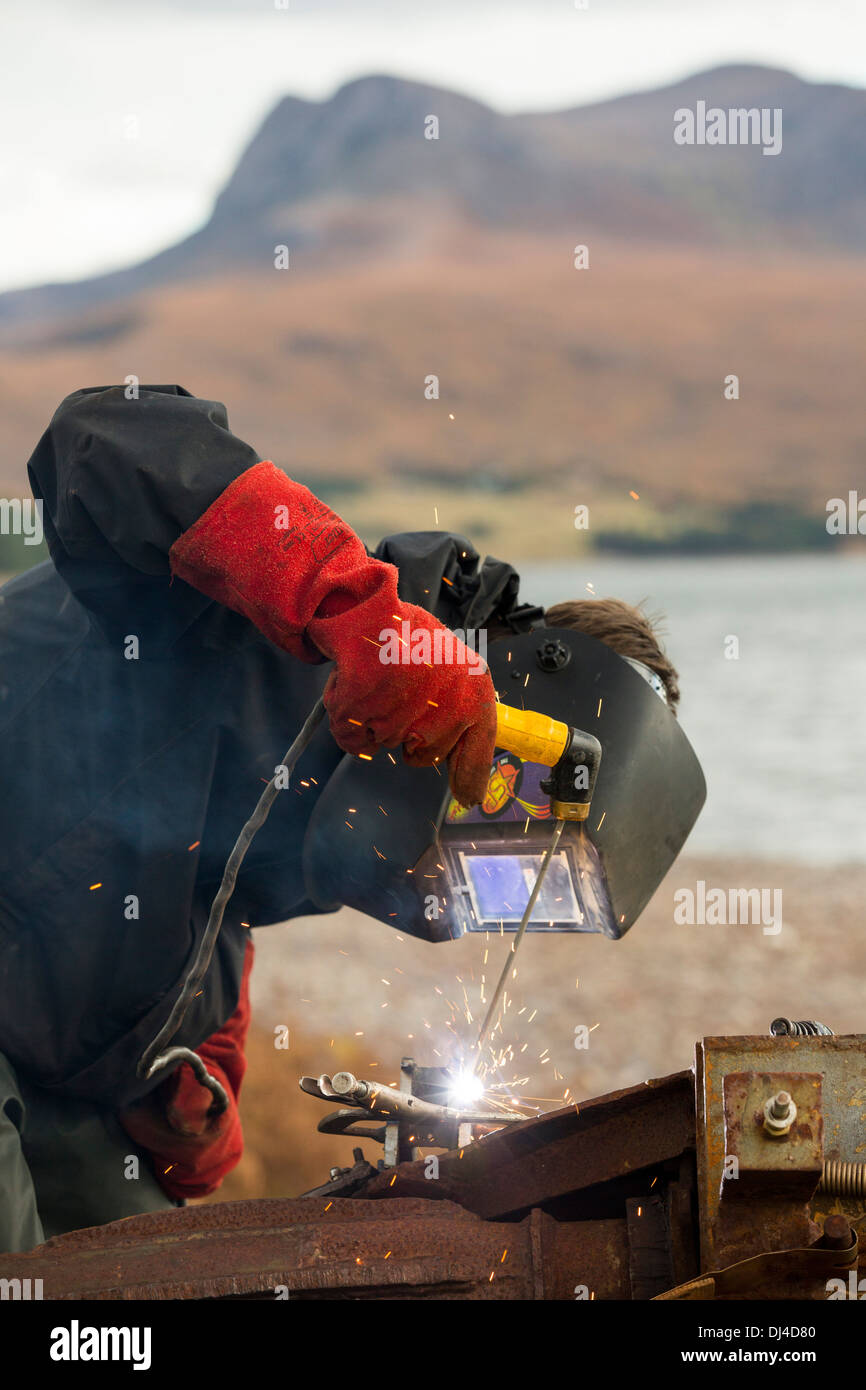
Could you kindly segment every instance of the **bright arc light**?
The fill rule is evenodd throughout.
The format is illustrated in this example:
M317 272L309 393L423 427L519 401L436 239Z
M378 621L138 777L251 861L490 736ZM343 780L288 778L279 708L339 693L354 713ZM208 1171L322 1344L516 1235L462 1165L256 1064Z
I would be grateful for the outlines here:
M449 1098L454 1106L467 1106L480 1099L484 1092L484 1086L482 1081L470 1071L460 1071L460 1073L449 1086Z

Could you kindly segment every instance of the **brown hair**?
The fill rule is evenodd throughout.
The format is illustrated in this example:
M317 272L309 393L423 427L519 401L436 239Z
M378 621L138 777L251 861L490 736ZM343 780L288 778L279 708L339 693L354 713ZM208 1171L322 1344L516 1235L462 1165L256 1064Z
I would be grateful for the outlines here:
M680 697L677 672L662 649L650 620L640 609L617 599L605 598L568 601L554 605L545 612L545 621L548 626L573 629L604 642L620 655L641 662L659 676L666 690L669 708L674 712Z

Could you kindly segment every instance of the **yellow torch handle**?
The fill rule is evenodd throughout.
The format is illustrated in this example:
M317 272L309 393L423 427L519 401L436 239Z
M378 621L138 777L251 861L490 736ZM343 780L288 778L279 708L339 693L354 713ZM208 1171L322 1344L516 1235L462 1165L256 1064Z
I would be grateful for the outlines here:
M570 743L571 732L569 726L538 712L519 710L498 702L496 707L497 715L496 745L528 761L538 763L548 767L554 766Z

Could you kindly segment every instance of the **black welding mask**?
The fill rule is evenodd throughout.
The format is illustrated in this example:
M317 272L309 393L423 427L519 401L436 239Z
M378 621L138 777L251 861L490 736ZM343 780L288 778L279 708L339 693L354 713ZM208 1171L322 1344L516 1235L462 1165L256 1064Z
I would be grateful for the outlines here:
M706 798L701 767L653 672L578 631L536 626L489 643L487 658L494 685L502 703L540 712L598 738L603 751L588 820L567 821L528 926L529 931L598 932L619 939L637 919L682 847ZM445 770L407 768L397 751L365 762L345 756L319 798L304 840L306 891L323 911L348 904L408 934L432 941L453 939L471 931L512 932L519 925L555 824L542 784L550 769L497 749L484 803L466 811L449 794Z

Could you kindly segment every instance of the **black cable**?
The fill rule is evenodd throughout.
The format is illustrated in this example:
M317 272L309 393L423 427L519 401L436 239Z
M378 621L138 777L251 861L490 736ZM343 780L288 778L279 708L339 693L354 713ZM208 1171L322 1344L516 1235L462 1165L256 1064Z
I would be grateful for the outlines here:
M233 893L241 865L255 835L266 819L278 793L277 778L290 775L296 763L309 744L326 711L321 696L311 710L302 728L260 798L252 814L243 827L228 858L220 885L211 907L206 928L190 972L165 1024L141 1056L136 1073L138 1077L149 1077L173 1058L159 1055L163 1047L178 1030L193 997L198 993L209 967L227 904Z

